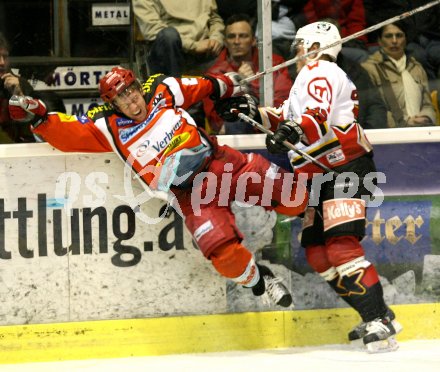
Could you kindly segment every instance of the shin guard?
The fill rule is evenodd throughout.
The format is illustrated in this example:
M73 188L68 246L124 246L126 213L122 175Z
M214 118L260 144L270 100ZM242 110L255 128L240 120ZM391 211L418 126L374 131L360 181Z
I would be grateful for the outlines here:
M387 309L383 296L383 290L377 273L373 265L367 261L363 256L357 259L349 262L337 268L340 276L335 286L340 290L344 289L347 293L341 297L347 296L346 300L360 315L363 321L367 322L382 316L386 313Z

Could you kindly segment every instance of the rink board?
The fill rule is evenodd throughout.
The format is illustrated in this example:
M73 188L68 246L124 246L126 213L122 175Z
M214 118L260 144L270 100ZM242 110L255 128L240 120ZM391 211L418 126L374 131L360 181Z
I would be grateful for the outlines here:
M287 230L279 224L271 247L263 252L263 257L277 275L282 276L293 294L297 311L273 311L281 308L262 307L250 291L228 286L192 244L180 218L175 214L154 224L141 224L125 200L114 196L123 195L127 178L121 176L123 167L114 154L64 154L44 144L0 146L0 179L2 183L0 201L0 299L0 363L17 363L29 361L115 357L124 356L272 348L345 342L347 331L359 320L352 310L339 308L345 304L337 297L329 299L327 285L307 272L297 237L299 230L295 220ZM391 182L385 186L388 197L383 209L369 216L368 236L364 242L368 258L376 264L383 281L386 300L396 311L406 330L401 339L423 339L439 337L438 303L440 282L440 181L439 156L440 128L371 131L369 137L376 146L379 170L398 169L389 174ZM251 148L257 151L264 149L264 135L223 137L220 141L244 151ZM155 218L165 203L153 198L147 202L147 217ZM388 143L397 138L398 153L390 156ZM134 180L130 189L136 194L143 191ZM75 181L79 186L79 193L72 192ZM68 174L70 179L58 177Z
M0 327L0 364L87 359L112 358L136 356L150 356L171 354L217 352L239 350L269 349L347 343L346 334L359 319L350 308L322 310L288 311L177 317L66 323L12 326ZM420 339L434 339L440 336L440 304L419 304L417 305L397 305L392 307L405 330L396 338L401 341Z

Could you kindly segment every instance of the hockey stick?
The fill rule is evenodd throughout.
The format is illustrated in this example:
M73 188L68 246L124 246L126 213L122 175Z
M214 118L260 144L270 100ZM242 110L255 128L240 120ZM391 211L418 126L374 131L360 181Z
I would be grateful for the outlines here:
M333 47L364 35L376 30L382 27L391 23L399 21L415 14L419 12L427 9L440 3L440 0L436 0L416 8L410 11L405 12L397 16L390 18L375 25L369 27L365 29L343 38L333 43L318 49L312 51L298 57L293 58L275 66L274 66L247 78L242 79L239 84L244 84L249 82L260 78L268 73L272 73L280 69L291 65L297 62L298 60L303 59L313 54L318 53L329 48Z
M299 155L308 160L325 171L330 173L331 172L338 173L323 164L307 153L299 149L291 143L286 140L284 140L282 144ZM264 133L268 135L273 135L274 133L253 119L235 109L232 109L231 112L237 115L241 119L246 122L250 124Z

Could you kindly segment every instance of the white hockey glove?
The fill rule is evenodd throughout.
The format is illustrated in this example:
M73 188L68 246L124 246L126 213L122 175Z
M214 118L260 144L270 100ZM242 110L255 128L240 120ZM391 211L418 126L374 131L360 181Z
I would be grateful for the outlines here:
M211 97L215 100L239 96L249 92L249 86L246 84L241 84L240 82L242 79L240 75L236 72L230 72L223 74L209 74L204 77L208 79L213 82L214 87L214 91Z
M15 95L10 98L9 103L9 112L11 119L18 122L29 123L35 127L45 120L47 114L47 110L45 104L41 101L28 96L19 96Z

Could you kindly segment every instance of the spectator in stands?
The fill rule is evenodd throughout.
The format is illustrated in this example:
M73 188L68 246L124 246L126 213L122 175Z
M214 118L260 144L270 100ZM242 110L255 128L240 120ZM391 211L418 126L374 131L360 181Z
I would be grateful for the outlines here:
M306 23L302 10L307 0L271 0L271 7L272 21L271 23L273 52L280 55L286 59L292 58L290 48L297 29ZM235 14L247 14L253 20L257 21L258 17L257 13L258 7L255 0L217 0L218 12L225 22L231 16Z
M401 22L404 28L406 34L407 44L406 50L420 62L426 71L432 89L440 89L440 85L438 80L440 77L440 5L435 6L406 18ZM364 0L365 11L366 13L367 27L378 23L390 18L411 10L427 3L432 0L413 0L409 1L393 0L382 1ZM376 35L372 32L369 36L370 42L373 43L372 50L376 41Z
M9 116L8 107L8 102L12 95L29 95L33 94L33 89L27 80L14 74L11 70L9 55L10 47L8 42L4 35L0 33L0 128L0 143L31 142L35 141L34 137L28 128L29 126L25 124L20 124L14 123Z
M272 40L274 53L281 55L283 58L288 59L292 58L291 46L296 34L296 30L303 25L306 21L302 15L302 10L307 1L308 0L272 0L272 22L271 26L272 30Z
M367 71L358 62L347 59L342 53L339 53L336 63L339 67L346 72L348 76L354 83L357 89L359 104L358 121L364 129L372 129L387 128L387 108L383 99L382 98L378 89L374 84Z
M215 0L189 0L181 1L133 0L133 9L140 31L149 46L148 64L150 69L150 74L163 73L170 76L179 77L184 73L185 63L189 66L191 61L199 63L211 61L219 54L223 46L223 38L224 24L222 19L217 12L217 6Z
M378 39L379 50L372 54L362 65L368 72L374 83L379 89L388 109L388 127L400 127L433 125L436 120L428 85L427 75L421 64L413 57L409 56L405 53L406 41L406 36L404 28L401 23L392 23L381 28Z
M368 73L358 62L347 59L342 53L338 53L336 62L339 67L346 72L349 77L354 83L357 89L359 104L358 121L364 129L370 129L387 128L387 109L378 89L373 83ZM338 27L339 32L341 32L338 20L327 18L322 20L331 23Z
M225 46L212 67L208 69L207 73L216 74L220 73L222 74L233 71L238 73L243 78L247 78L259 71L259 60L258 49L256 45L255 28L255 24L247 14L237 14L232 16L226 21L225 36ZM249 124L241 122L225 122L219 117L215 111L213 103L210 99L204 99L204 106L205 114L209 121L209 125L214 132L219 132L224 123L225 134L250 133L254 133L253 128ZM292 82L287 69L283 68L273 73L274 101L274 106L280 106L284 100L288 97ZM260 83L258 79L249 82L250 94L255 97L259 97ZM273 53L273 65L277 65L286 61L280 56Z
M16 95L20 96L25 95L32 95L45 101L49 110L51 111L66 112L65 105L55 92L36 92L26 79L12 72L11 69L9 56L10 52L10 46L4 35L0 33L0 143L18 143L35 142L35 137L30 130L28 124L17 123L10 119L8 108L8 102L12 95Z
M309 0L303 9L303 11L308 24L327 18L332 18L338 20L340 27L340 33L342 38L353 34L366 28L366 21L363 0L341 0L337 1L323 0ZM351 40L343 44L341 53L347 58L361 63L368 58L367 42L368 40L365 35L355 39Z

